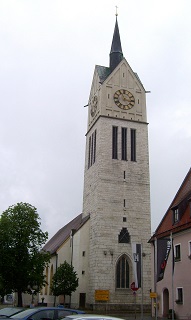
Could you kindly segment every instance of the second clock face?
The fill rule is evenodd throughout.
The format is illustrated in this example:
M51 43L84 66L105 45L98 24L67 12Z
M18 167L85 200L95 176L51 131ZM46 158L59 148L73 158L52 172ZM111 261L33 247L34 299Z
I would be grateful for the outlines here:
M90 103L91 107L90 111L91 113L92 118L95 114L97 109L98 99L96 95L92 98L92 99Z
M134 97L129 91L123 89L119 89L121 90L116 91L114 95L114 101L117 106L122 109L126 110L130 109L134 106L135 102L135 98Z

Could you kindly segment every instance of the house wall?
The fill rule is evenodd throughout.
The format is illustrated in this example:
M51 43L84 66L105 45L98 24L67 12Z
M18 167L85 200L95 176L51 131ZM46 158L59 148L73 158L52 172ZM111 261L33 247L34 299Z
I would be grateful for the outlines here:
M190 303L191 291L191 279L190 275L191 265L191 261L189 257L190 251L191 233L191 229L188 230L180 232L182 233L173 234L173 246L180 244L181 248L181 261L175 262L174 267L174 274L172 277L172 250L170 253L163 280L159 281L157 284L157 290L159 306L158 313L159 318L166 315L164 313L165 309L165 288L169 293L169 309L174 309L175 313L179 319L187 319L191 317L191 307ZM177 298L177 288L183 288L183 304L178 304L175 302ZM152 255L154 253L152 248Z
M72 294L71 303L71 307L74 308L78 308L79 306L80 294L82 294L87 293L87 289L89 281L89 263L88 259L89 255L89 219L80 229L79 231L74 234L73 243L73 256L72 263L79 279L79 285L76 291Z
M88 220L84 226L75 233L72 238L68 238L57 251L57 253L51 256L51 260L48 267L45 271L45 275L47 276L47 280L48 284L46 288L45 286L39 296L39 301L40 303L44 297L44 302L49 306L57 305L61 303L69 304L73 308L79 308L79 301L80 293L87 293L88 278L89 280L88 271L88 267L89 245L89 222ZM76 291L71 295L71 300L69 296L66 296L65 303L63 296L55 297L51 294L51 288L50 290L51 282L51 278L55 273L57 269L64 261L68 262L68 263L73 265L74 269L76 272L79 279L79 285Z

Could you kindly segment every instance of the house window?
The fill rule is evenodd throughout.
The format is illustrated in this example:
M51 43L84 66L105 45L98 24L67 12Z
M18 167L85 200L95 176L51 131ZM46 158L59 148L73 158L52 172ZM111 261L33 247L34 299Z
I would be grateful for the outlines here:
M121 143L122 151L121 149L122 153L121 158L123 160L127 160L127 128L122 128L121 135L122 135L121 139Z
M135 129L131 129L131 161L136 161L136 131Z
M188 244L189 246L189 256L191 259L191 242L190 240Z
M116 288L125 288L123 289L129 288L129 265L126 254L125 256L124 254L118 261L116 267Z
M180 249L180 244L176 245L175 245L174 249L175 247L175 262L182 260L181 259L181 249L180 251L181 247Z
M175 208L174 211L174 223L177 223L179 220L179 212L178 208Z
M95 163L96 157L96 129L89 138L89 142L88 155L88 168L89 168Z
M118 127L113 126L112 129L112 159L117 159L118 157Z
M183 302L183 288L177 288L177 296L176 303L178 304L182 304Z

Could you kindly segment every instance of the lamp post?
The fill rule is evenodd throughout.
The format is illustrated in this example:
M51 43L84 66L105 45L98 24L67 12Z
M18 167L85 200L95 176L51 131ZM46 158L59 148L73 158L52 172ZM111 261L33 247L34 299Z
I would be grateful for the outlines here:
M31 294L32 294L30 307L33 308L34 306L34 295L36 291L38 288L39 287L35 285L31 287L29 284L28 288L31 292Z
M31 289L32 295L31 305L35 304L34 303L34 297L35 289Z

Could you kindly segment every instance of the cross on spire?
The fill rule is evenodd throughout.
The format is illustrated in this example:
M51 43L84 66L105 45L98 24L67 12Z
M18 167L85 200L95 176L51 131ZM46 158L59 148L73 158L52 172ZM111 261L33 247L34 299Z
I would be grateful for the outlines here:
M117 12L118 6L114 6L116 7L116 14L115 14L117 18L118 14L118 10Z
M116 12L116 20L114 32L113 37L110 54L110 67L111 71L113 71L117 65L121 62L123 58L123 54L122 50L120 37L118 25L117 16L117 11ZM117 7L116 5L116 11L117 9Z

